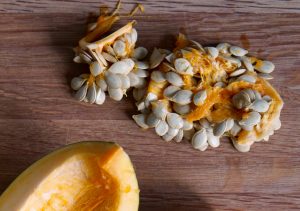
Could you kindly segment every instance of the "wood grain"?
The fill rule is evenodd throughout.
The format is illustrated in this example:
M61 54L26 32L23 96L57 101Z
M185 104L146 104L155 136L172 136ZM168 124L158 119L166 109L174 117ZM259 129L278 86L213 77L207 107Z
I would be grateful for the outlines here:
M140 43L150 49L156 46L171 48L174 42L174 37L179 31L187 33L189 37L205 44L212 44L224 41L245 46L245 36L249 41L249 49L253 54L273 61L276 65L275 78L272 82L279 91L285 103L282 113L282 128L272 136L269 142L255 144L250 153L238 153L225 138L220 147L203 152L194 151L189 144L164 143L151 130L147 131L140 130L129 117L136 112L131 96L118 103L108 99L104 106L98 106L79 103L73 100L69 86L70 79L82 72L85 66L77 65L72 62L72 48L83 34L88 12L96 12L99 1L11 1L5 0L0 2L0 74L0 192L4 190L14 178L34 161L58 147L79 141L90 140L116 141L124 147L131 157L136 169L141 191L141 203L140 210L185 210L300 210L300 204L300 75L299 71L300 63L300 26L299 1L293 1L244 1L179 1L145 1L146 13L136 17ZM130 0L125 9L130 9L134 2ZM113 5L113 1L107 1L107 5ZM127 21L123 20L118 25L119 27Z

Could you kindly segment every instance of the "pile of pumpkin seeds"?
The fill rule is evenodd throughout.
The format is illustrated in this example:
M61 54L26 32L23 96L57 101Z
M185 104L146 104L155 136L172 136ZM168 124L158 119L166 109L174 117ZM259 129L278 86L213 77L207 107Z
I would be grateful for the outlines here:
M250 147L239 146L235 141L239 133L243 130L252 131L255 126L259 124L263 115L267 112L272 101L271 97L267 95L263 96L257 91L252 89L243 89L232 97L232 103L235 108L246 112L242 119L237 119L229 118L219 122L213 122L205 118L190 122L184 117L192 112L194 108L203 105L208 96L208 91L203 87L203 82L188 59L184 55L190 52L197 51L204 55L208 55L212 63L216 68L220 68L221 76L216 76L212 82L212 86L224 88L235 81L243 81L247 83L255 84L258 77L268 80L272 79L270 74L274 69L274 64L268 61L259 60L253 57L248 56L248 51L240 47L231 45L227 43L221 43L214 47L204 47L196 41L190 41L190 45L183 49L172 52L162 49L155 49L149 59L151 72L148 87L139 88L135 88L133 92L137 108L141 113L133 116L134 121L143 129L154 128L157 135L168 142L173 140L179 142L185 139L189 141L195 149L202 151L206 150L209 146L214 148L220 146L220 138L225 136L231 138L236 148L240 151L249 151ZM228 66L235 68L229 72L219 67L218 58L221 58L226 61ZM194 88L186 87L184 80L184 75L190 75L194 84ZM155 93L155 89L162 89L162 95Z

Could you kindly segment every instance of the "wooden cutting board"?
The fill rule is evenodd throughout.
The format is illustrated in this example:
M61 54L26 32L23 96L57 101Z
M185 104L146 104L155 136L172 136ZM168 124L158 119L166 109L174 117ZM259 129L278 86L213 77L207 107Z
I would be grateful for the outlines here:
M90 105L76 102L72 97L69 85L71 79L88 67L72 63L73 54L72 49L84 33L88 12L97 12L101 2L96 0L84 1L68 1L32 0L26 1L2 0L0 4L0 182L0 193L4 190L16 176L32 163L47 153L61 146L79 141L90 140L116 141L123 146L130 155L135 166L141 191L141 199L140 210L158 211L167 210L175 211L222 210L300 210L300 51L300 4L299 0L283 1L276 0L260 1L227 1L223 0L199 1L194 0L182 1L144 1L145 13L134 18L138 21L139 44L150 49L157 46L172 49L176 35L180 32L185 32L191 38L205 44L228 42L248 48L252 54L273 61L276 66L272 83L279 91L285 103L281 116L282 128L271 137L269 142L258 143L254 145L249 153L239 153L233 148L228 140L224 139L220 147L201 152L195 150L187 143L166 143L157 137L152 130L144 131L137 127L130 117L136 112L133 100L129 97L120 102L109 100L102 106ZM124 2L124 11L130 11L136 1ZM107 5L114 6L115 1L104 1ZM120 26L130 19L126 19L117 24Z

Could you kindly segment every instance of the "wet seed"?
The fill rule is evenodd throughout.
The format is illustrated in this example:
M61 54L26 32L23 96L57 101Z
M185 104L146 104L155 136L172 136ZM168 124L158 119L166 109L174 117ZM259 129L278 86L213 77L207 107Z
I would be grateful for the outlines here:
M193 123L186 120L183 120L183 128L181 129L186 130L191 130L193 127Z
M96 78L96 82L97 86L99 86L100 87L102 91L107 91L107 84L103 78Z
M248 51L240 47L236 46L231 46L230 49L230 53L234 54L233 55L241 57L241 56L245 56L248 52Z
M213 47L208 47L206 48L210 56L214 59L218 57L219 52L217 48Z
M185 115L189 113L190 113L191 110L190 105L186 104L188 105L182 105L175 103L174 102L173 107L174 111L179 114L181 115Z
M164 97L169 98L167 99L171 99L180 89L180 88L176 86L171 85L167 87L163 92Z
M222 136L226 130L226 120L223 121L215 125L213 129L213 134L216 136Z
M183 127L183 120L178 114L174 113L168 113L167 116L167 123L168 123L170 127L177 129L179 129Z
M96 77L98 75L104 71L105 69L105 67L100 64L100 63L96 61L91 63L90 64L90 71L92 75Z
M152 69L156 67L164 60L165 54L163 54L156 48L155 48L152 53L149 60L150 65L150 69Z
M73 90L77 90L81 88L79 87L83 87L82 86L86 81L87 80L80 77L74 77L71 82L71 87Z
M85 83L81 88L77 90L77 93L76 91L74 98L75 96L75 99L79 101L83 101L85 98L87 93L88 85Z
M233 126L230 131L230 132L233 136L237 136L238 134L241 130L241 128L235 120Z
M102 105L105 101L106 97L105 92L100 89L102 88L97 88L97 91L95 103L99 105Z
M260 112L266 112L269 108L269 103L266 101L262 99L258 99L256 100L251 104L250 104L249 108L255 111Z
M123 92L122 89L118 88L119 89L115 89L108 87L108 93L111 99L112 98L114 100L119 101L121 100L123 96Z
M141 78L140 78L135 74L132 72L131 72L127 75L130 81L130 86L133 87L137 86L140 82Z
M183 138L183 131L184 130L180 129L177 134L174 138L175 141L177 142L181 142Z
M257 60L255 65L254 68L256 70L259 72L263 73L267 73L268 74L274 71L275 67L275 66L272 62L268 61Z
M119 56L122 57L126 55L126 45L123 41L119 40L118 40L114 42L113 47L114 51L118 57Z
M194 135L192 139L192 146L196 149L200 149L207 144L207 134L205 129L203 127L201 130L197 131Z
M255 83L256 82L256 78L254 76L250 75L247 75L245 74L240 76L236 79L239 81L245 81L249 83Z
M156 125L155 130L156 134L160 136L162 136L166 134L167 133L169 128L168 124L164 121L161 121Z
M274 77L272 75L265 73L258 73L258 77L262 78L266 80L272 80Z
M146 48L142 47L138 47L134 49L133 58L138 59L136 60L141 60L145 58L147 56L148 52L148 50Z
M180 74L193 75L193 70L190 63L189 62L189 61L183 58L177 58L179 59L175 59L174 64L174 66L177 72Z
M115 57L105 52L102 52L102 56L105 57L103 58L109 62L114 63L118 61Z
M249 113L247 117L248 118L245 118L240 121L239 120L239 125L244 126L253 126L258 124L259 123L261 119L261 115L257 112L255 111L253 111Z
M151 74L151 79L156 82L159 83L166 81L166 79L164 73L160 71L153 71Z
M121 88L122 84L122 79L121 81L120 75L114 74L107 72L105 74L105 80L109 88L116 89Z
M216 83L215 82L214 87L219 87L223 88L227 86L226 85L224 82L220 81Z
M213 135L213 133L209 132L208 131L207 136L208 144L212 147L214 148L219 147L220 143L220 138L216 136Z
M192 99L193 92L189 90L179 90L179 91L175 93L175 94L170 100L181 105L185 105L191 103Z
M245 56L241 57L241 58L244 65L248 71L253 72L254 70L254 68L252 64L250 59L248 57Z
M86 97L89 103L93 104L95 102L96 98L96 87L94 82L90 87L89 85L87 92Z
M175 86L180 87L184 84L183 80L182 80L181 76L174 72L167 72L165 75L166 78L168 82Z
M233 72L228 76L233 77L239 76L246 72L246 69L239 69Z
M146 120L146 124L151 128L156 127L159 123L161 120L156 117L153 113L150 113L147 118Z
M140 114L136 115L133 115L132 117L138 126L139 126L144 129L148 129L149 128L145 121L146 119L146 115L144 114Z
M147 62L137 61L135 63L135 67L139 69L143 69L144 70L149 68L149 64Z
M193 103L197 106L198 106L202 105L205 101L207 97L207 93L206 90L200 90L202 91L198 91L193 97Z
M119 61L112 64L108 70L110 72L116 74L123 74L127 75L133 68L133 67L128 60L121 60L123 61Z
M220 53L226 55L230 55L229 49L231 45L227 43L221 43L216 46L216 47L219 51Z

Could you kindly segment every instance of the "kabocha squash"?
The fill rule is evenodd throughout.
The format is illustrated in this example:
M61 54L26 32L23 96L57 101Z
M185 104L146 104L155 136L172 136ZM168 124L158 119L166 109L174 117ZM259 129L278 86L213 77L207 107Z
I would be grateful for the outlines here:
M203 151L209 146L217 148L220 144L220 137L225 136L230 138L237 150L244 152L249 151L252 144L262 140L267 141L274 131L279 129L281 124L279 118L283 103L280 96L267 80L274 78L270 74L274 69L273 63L255 58L248 55L248 51L242 48L225 43L221 43L214 47L204 47L196 41L189 40L181 33L176 41L176 47L172 52L162 49L154 49L149 60L151 71L150 81L147 87L134 89L133 93L136 101L137 109L142 113L132 116L136 123L144 129L155 128L155 132L166 141L174 140L179 142L185 137L197 149Z
M137 181L132 164L128 156L120 146L114 143L108 142L82 142L67 146L51 153L35 163L23 172L7 189L0 197L0 211L7 211L55 210L71 210L90 211L94 210L101 211L137 211L139 203L139 190Z

